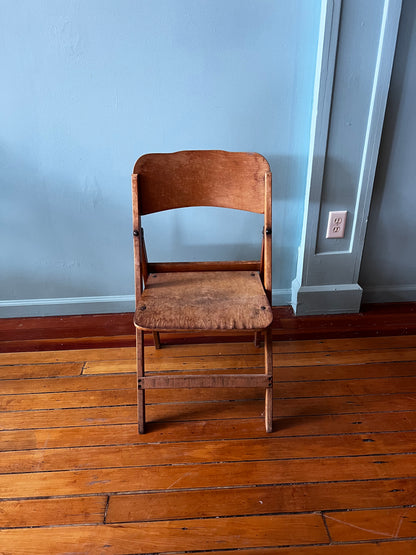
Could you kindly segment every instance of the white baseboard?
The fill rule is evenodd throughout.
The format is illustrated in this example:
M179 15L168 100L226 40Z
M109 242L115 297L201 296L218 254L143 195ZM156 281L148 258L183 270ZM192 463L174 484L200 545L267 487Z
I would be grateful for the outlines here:
M292 305L296 315L319 315L330 314L357 313L360 309L362 294L362 288L356 284L347 284L314 286L304 286L298 287L296 280L293 283L293 290Z
M272 306L284 306L292 304L294 308L297 315L329 314L358 312L362 301L366 303L411 302L416 302L416 285L382 286L365 287L363 291L358 285L348 285L329 286L301 287L293 294L294 303L292 303L292 289L272 289ZM106 296L16 300L0 301L0 318L28 317L110 313L134 312L135 300L134 295L121 295L117 296Z
M134 312L135 306L135 299L134 295L120 295L118 296L106 296L84 297L41 299L31 299L0 301L0 318L56 316L111 313ZM273 306L289 305L291 298L291 289L278 289L272 291Z
M272 306L286 306L291 304L291 298L292 294L291 289L273 289L272 292Z
M118 296L105 296L43 299L32 299L0 301L0 318L26 317L71 315L109 313L134 312L135 300L134 295L120 295Z

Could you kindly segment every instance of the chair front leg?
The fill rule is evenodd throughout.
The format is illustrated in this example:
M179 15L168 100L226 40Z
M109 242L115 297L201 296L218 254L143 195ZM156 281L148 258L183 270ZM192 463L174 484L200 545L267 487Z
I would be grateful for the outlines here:
M144 377L144 355L143 332L142 330L136 328L136 357L137 379L138 380L137 387L137 397L138 419L138 432L142 435L145 431L145 390L139 384L139 378Z
M268 377L270 381L270 385L266 388L265 395L265 424L266 432L273 432L273 364L272 341L272 330L271 325L265 332L265 345L264 349L265 355L265 373Z

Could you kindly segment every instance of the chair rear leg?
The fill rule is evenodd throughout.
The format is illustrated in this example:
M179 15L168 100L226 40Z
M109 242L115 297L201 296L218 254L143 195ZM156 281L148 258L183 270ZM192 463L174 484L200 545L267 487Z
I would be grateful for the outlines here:
M272 341L272 330L271 325L265 332L265 373L269 378L270 382L270 386L266 388L265 395L265 424L266 432L273 432L273 364Z
M143 335L143 331L136 328L136 357L137 379L144 377L144 354ZM138 432L141 434L145 433L145 390L140 386L138 380L137 389L138 424Z
M155 349L161 349L160 336L159 332L152 332Z

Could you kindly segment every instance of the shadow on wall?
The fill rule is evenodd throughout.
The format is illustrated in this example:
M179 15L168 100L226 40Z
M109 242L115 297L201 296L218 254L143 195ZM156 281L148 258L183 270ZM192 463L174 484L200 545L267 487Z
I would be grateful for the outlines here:
M370 216L371 220L378 220L381 208L381 201L386 187L388 170L392 155L392 151L398 123L399 110L404 92L404 85L409 57L412 35L416 27L416 2L413 0L404 0L402 10L395 56L392 75L389 92L376 172L374 186L374 193Z
M292 281L295 277L297 268L298 251L301 240L303 220L307 172L307 156L302 157L271 155L267 156L273 173L273 288L290 290Z
M381 302L414 301L416 297L416 262L414 254L414 207L416 196L414 184L416 167L414 152L416 137L416 121L414 107L414 91L416 80L415 64L416 52L416 3L412 0L404 0L403 2L396 49L377 166L360 278L371 302Z

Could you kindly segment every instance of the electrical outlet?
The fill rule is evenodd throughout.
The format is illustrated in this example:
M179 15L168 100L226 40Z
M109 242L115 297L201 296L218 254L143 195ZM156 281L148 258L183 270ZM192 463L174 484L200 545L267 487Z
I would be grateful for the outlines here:
M345 233L346 220L347 216L347 211L330 211L329 213L327 231L326 238L343 238Z

